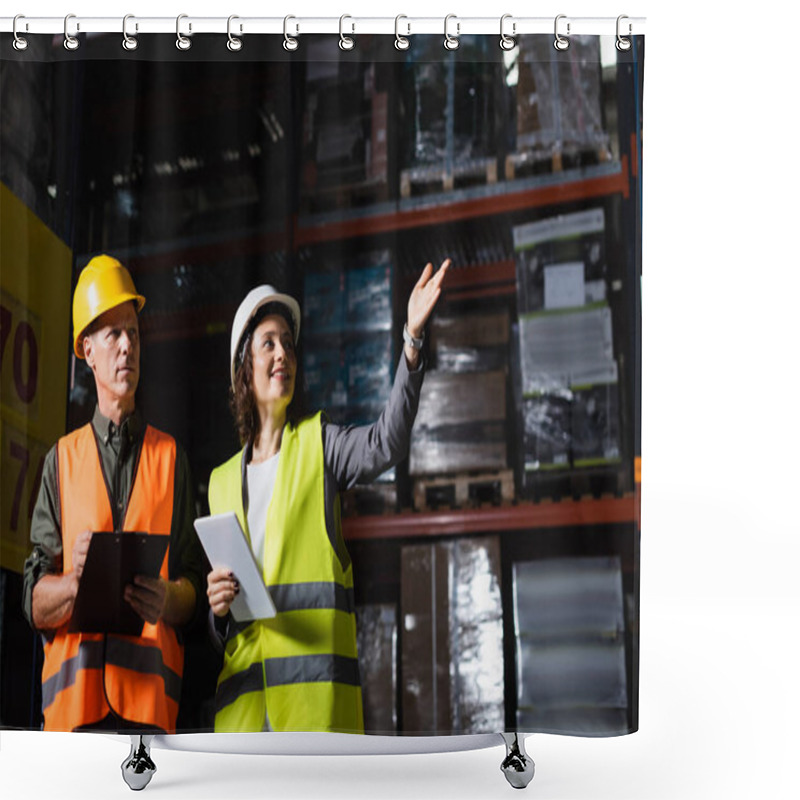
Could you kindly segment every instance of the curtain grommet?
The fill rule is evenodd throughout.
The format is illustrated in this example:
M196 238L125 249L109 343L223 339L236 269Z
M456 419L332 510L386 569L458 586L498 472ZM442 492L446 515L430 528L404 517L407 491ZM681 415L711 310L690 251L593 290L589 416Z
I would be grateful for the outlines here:
M232 15L228 17L227 28L227 32L228 40L226 44L229 51L233 52L237 52L241 50L243 45L243 42L241 38L233 36L231 30L231 25L232 21L240 18L236 15ZM242 27L240 24L240 34L242 31Z
M28 40L19 35L17 26L20 19L25 19L24 15L19 14L14 16L12 29L13 33L13 45L14 49L21 52L26 50L28 46ZM26 24L26 31L27 29L27 22Z
M188 18L188 14L179 14L176 20L176 48L182 51L186 51L190 49L192 45L191 39L181 33L180 25L182 19ZM192 27L190 21L189 26L189 31L191 34Z
M408 37L411 35L410 23L407 23L407 29L406 36L401 36L399 32L399 21L402 19L407 19L406 15L400 14L395 19L395 40L394 45L397 50L402 51L408 50L410 46L410 41Z
M509 51L513 49L517 46L516 35L516 22L512 22L512 35L510 36L506 35L504 31L504 24L506 19L512 18L513 15L509 14L505 14L501 17L500 24L500 37L499 46L504 51Z
M80 45L80 42L78 38L69 34L69 20L76 18L76 14L66 14L64 21L64 38L63 45L66 50L71 51L77 50ZM79 29L79 23L76 27L76 33Z
M629 38L632 34L632 26L630 22L628 24L628 37L623 37L621 34L621 21L630 18L626 15L621 15L617 18L616 33L616 41L615 46L618 51L622 52L626 52L630 50L632 45L631 39Z
M134 15L128 14L123 17L122 28L122 36L123 34L122 46L125 50L130 51L136 50L139 43L136 36L130 36L127 31L127 24L129 19L135 19ZM138 32L138 23L136 23L134 29Z
M345 14L340 17L339 24L339 48L344 51L351 51L355 46L355 40L350 36L345 36L343 32L343 24L345 19L352 19L351 15ZM351 26L352 28L351 33L355 33L355 25L353 22Z
M444 48L451 52L459 48L460 42L458 37L460 36L460 22L455 14L449 14L445 17L444 26L444 32L445 38L443 44ZM450 19L456 19L456 35L451 35L448 31L448 24Z
M570 22L567 22L567 33L566 37L561 35L558 30L559 26L559 21L562 19L567 19L567 15L560 14L555 17L554 28L555 39L554 44L555 49L559 51L564 51L569 48Z
M294 20L297 18L292 15L287 15L284 19L284 24L283 29L284 37L283 48L287 51L292 52L296 51L299 45L298 39L293 37L289 36L287 29L289 20ZM295 35L299 34L299 25L296 25Z

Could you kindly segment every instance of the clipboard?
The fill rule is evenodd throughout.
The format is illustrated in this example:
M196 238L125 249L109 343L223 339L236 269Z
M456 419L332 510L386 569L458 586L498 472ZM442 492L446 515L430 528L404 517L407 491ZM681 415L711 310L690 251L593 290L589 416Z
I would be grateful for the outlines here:
M96 532L92 535L69 627L69 632L92 633L107 633L140 636L144 626L144 621L124 598L125 587L132 583L136 574L157 579L167 551L170 536L123 531L119 532Z
M236 622L242 622L276 617L276 607L265 584L249 543L234 511L195 519L194 525L209 560L213 568L226 568L233 571L241 589L229 608Z

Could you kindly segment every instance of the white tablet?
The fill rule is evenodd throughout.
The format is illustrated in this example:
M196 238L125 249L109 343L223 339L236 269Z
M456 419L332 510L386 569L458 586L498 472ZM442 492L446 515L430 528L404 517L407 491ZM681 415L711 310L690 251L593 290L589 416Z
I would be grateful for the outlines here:
M240 591L229 608L236 622L275 617L276 613L275 605L265 585L247 539L234 511L195 519L194 525L213 569L226 568L232 571L239 583Z

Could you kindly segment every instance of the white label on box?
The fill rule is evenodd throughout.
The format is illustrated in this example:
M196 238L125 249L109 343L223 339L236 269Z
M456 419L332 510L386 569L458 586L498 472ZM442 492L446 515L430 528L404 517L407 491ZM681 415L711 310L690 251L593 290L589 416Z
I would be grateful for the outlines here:
M567 263L549 265L544 267L544 306L546 310L579 307L585 305L586 292L584 276L584 264L580 262L569 262Z
M585 301L587 305L592 303L601 302L606 300L606 285L605 280L601 279L593 281L587 281L585 285L586 292L585 295Z

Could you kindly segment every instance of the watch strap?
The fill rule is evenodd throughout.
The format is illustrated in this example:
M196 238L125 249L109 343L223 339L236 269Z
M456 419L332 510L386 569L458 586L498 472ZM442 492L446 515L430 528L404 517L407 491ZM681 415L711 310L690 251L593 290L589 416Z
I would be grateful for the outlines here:
M412 336L408 330L407 326L404 322L403 333L403 341L415 350L419 351L423 348L424 337L416 338Z

